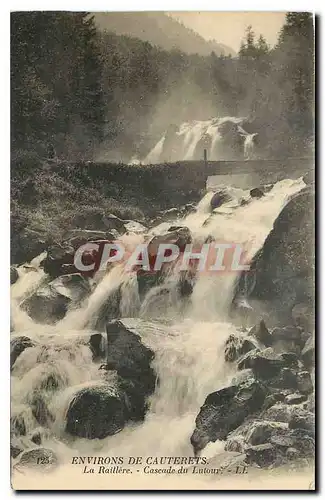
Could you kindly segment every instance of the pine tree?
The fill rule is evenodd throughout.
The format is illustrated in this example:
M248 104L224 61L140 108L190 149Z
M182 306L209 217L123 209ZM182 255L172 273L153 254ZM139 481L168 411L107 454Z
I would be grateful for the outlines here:
M286 21L281 31L279 38L279 42L275 54L278 61L278 70L280 74L280 84L287 89L286 104L286 111L290 125L291 126L299 141L308 137L313 134L314 109L314 33L313 18L312 14L307 12L295 13L289 12L286 16Z

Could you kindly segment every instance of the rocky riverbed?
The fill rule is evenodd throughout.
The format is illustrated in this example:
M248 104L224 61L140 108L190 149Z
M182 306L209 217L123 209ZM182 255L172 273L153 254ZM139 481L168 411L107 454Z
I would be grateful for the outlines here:
M310 215L313 202L313 188L294 184L264 187L239 195L226 188L211 194L196 207L192 205L163 212L147 223L121 219L111 214L101 214L91 220L80 218L78 227L66 234L63 240L49 246L40 239L26 249L26 260L45 250L36 263L11 266L12 303L11 364L13 385L11 429L11 454L15 467L36 466L43 459L54 467L62 461L62 449L57 442L68 448L81 440L108 445L117 434L121 435L134 425L143 433L154 417L161 415L165 421L186 418L187 434L172 453L181 454L184 446L188 455L203 456L208 443L220 442L225 451L236 455L238 463L267 468L312 461L315 453L315 349L313 303L313 283L314 257L311 251L313 228ZM262 244L253 255L250 271L213 283L193 270L184 274L168 269L149 275L137 271L130 276L115 266L102 273L83 274L74 268L73 257L77 248L86 242L101 243L123 240L127 244L141 240L154 246L160 242L173 241L181 249L192 241L203 242L225 237L221 230L228 224L232 239L242 236L242 225L254 236L254 223ZM268 215L267 224L262 217L256 225L258 209ZM131 328L127 318L135 318L137 322ZM228 295L227 307L221 294ZM96 266L100 256L92 255ZM214 320L207 319L207 311Z

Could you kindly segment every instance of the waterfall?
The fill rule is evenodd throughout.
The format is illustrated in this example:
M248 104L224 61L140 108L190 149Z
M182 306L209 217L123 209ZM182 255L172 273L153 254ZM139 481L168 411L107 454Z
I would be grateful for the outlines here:
M19 279L12 287L12 320L14 327L13 337L26 335L36 342L36 346L25 350L17 359L12 372L12 416L24 415L28 433L39 427L32 415L29 405L34 393L41 393L55 419L48 425L43 442L56 451L62 463L68 463L72 455L149 456L193 456L189 439L193 430L195 418L207 395L228 383L235 374L233 366L224 362L224 344L230 333L240 333L228 318L228 307L232 297L235 272L199 275L189 302L179 311L174 294L177 278L177 268L164 283L150 290L140 306L135 273L125 273L122 263L114 267L101 278L97 276L98 283L89 298L77 310L69 312L57 325L37 325L20 307L20 302L46 278L39 265L41 257L32 262L32 268L19 267ZM127 324L139 333L144 343L156 353L152 365L159 378L159 385L150 399L150 408L143 423L130 425L118 434L101 440L74 439L69 441L64 434L64 414L71 396L77 389L96 383L103 383L103 375L97 363L93 361L89 348L85 345L102 306L120 286L122 297L120 312ZM300 179L279 181L264 197L243 204L249 193L241 189L228 188L231 200L222 209L211 212L210 203L213 193L207 193L197 206L197 211L172 223L186 226L190 229L195 242L202 242L211 235L216 241L240 243L247 249L250 259L261 246L272 228L275 219L290 197L304 186L304 182ZM190 132L195 142L203 129L201 125L191 131L184 132L184 143L188 144ZM55 394L43 387L50 374L59 387ZM130 235L126 238L131 246L143 240L144 235ZM170 291L168 302L163 304L160 300L162 285ZM149 231L150 235L163 233L166 223Z
M209 160L246 159L252 159L255 152L255 143L254 139L258 133L249 133L244 129L245 125L245 118L227 116L220 118L215 118L204 121L195 121L183 123L179 127L171 126L143 160L142 163L147 164L151 164L168 161L180 161L199 160L203 159L203 150L207 148Z
M159 141L146 157L143 163L148 164L153 164L157 163L160 159L162 154L164 142L165 142L165 137L162 137ZM133 163L137 163L135 162L133 161Z

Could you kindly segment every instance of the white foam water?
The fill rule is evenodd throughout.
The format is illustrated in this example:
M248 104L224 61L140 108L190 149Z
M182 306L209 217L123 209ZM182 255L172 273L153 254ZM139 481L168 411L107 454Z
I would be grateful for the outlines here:
M254 159L254 138L257 134L256 133L250 134L244 130L242 125L244 118L227 116L203 121L196 120L184 123L174 132L173 145L177 144L177 152L166 151L170 161L178 161L180 160L187 161L195 159L195 152L200 140L205 138L209 140L210 144L208 148L207 155L210 160L218 160L222 159L223 153L222 149L223 141L220 131L222 126L227 122L233 124L237 129L237 134L243 137L243 159ZM143 164L153 164L167 161L164 156L166 152L164 147L168 133L167 131L143 160ZM200 156L203 158L203 149Z
M235 273L203 274L199 276L187 306L180 311L172 307L174 301L159 314L154 297L159 295L159 287L148 292L140 309L136 275L125 272L122 265L113 267L99 282L90 296L78 310L69 312L66 317L55 325L37 325L20 307L21 301L41 283L45 276L38 263L33 261L34 270L19 268L19 279L12 287L12 306L13 336L26 335L38 343L36 347L26 349L16 360L12 373L12 415L24 415L28 435L39 426L32 415L29 404L32 396L37 390L41 393L55 419L44 432L44 445L53 448L57 453L62 464L70 464L72 455L147 456L193 456L190 440L196 416L207 395L228 383L235 374L232 365L224 363L224 344L230 333L240 333L228 318L228 307L232 297ZM100 440L73 439L65 434L65 412L73 394L81 387L103 383L103 373L92 359L90 349L86 346L91 330L91 324L95 322L102 305L120 285L122 295L121 314L126 324L137 331L145 344L154 351L155 357L152 365L159 379L159 384L150 399L150 408L144 422L130 425L116 435ZM211 214L210 205L212 193L207 193L198 205L196 212L176 222L188 226L192 233L195 241L201 242L210 235L217 240L239 243L247 248L251 257L259 249L272 228L273 222L291 195L297 192L304 186L304 182L300 179L296 181L286 180L279 182L261 199L254 199L243 205L240 200L248 198L248 193L240 190L230 190L232 199L227 212L217 211ZM43 382L52 374L59 386L56 391L47 391ZM172 275L168 285L172 290L177 280ZM151 230L151 234L163 232L165 226ZM216 443L213 453L222 450L222 443ZM135 235L134 243L141 241L142 235Z

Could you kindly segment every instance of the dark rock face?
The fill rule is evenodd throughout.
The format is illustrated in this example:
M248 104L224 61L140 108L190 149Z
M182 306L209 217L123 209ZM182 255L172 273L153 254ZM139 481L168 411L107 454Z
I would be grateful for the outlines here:
M238 451L246 453L246 459L247 463L256 464L262 467L278 465L303 457L304 458L313 456L314 452L314 434L302 426L298 427L294 427L285 423L266 421L253 421L245 424L232 433L226 443L226 449L230 450Z
M34 294L29 297L23 302L22 306L34 320L40 323L46 323L50 324L60 320L65 316L69 308L73 308L79 305L83 299L85 299L90 292L90 286L88 280L79 274L63 275L36 290Z
M286 366L286 363L281 356L275 353L271 348L267 348L262 351L256 349L243 356L238 362L238 369L252 368L254 374L257 378L266 380L275 376L279 374L280 370Z
M115 239L119 237L119 233L115 230L109 231L111 232L105 231L82 229L75 229L68 232L65 236L65 243L72 247L76 250L81 246L89 242L94 242L102 240L114 241Z
M10 283L11 285L15 283L18 280L19 276L18 272L16 267L12 266L10 266Z
M228 435L226 443L225 449L229 451L237 451L244 454L249 447L267 443L271 438L272 436L279 435L286 435L288 432L288 424L284 423L262 420L264 419L250 419Z
M93 361L96 361L104 358L105 356L105 343L103 335L100 333L95 333L90 336L89 345L93 355Z
M281 212L275 222L272 230L266 239L262 249L257 253L252 262L248 278L255 276L248 291L246 282L247 274L242 273L236 288L234 302L234 307L241 296L245 296L250 303L266 310L269 316L268 324L290 324L292 316L292 310L295 305L301 303L314 304L314 256L313 251L314 231L314 224L313 217L315 201L314 193L311 189L305 188L297 194L294 195Z
M239 360L239 369L249 368L247 360L250 359L253 353L251 352L257 353L272 345L273 341L272 335L267 328L264 320L262 320L250 329L246 336L242 335L237 335L231 334L227 340L225 346L225 360L231 362ZM251 353L249 356L244 356L249 353Z
M30 438L33 443L39 446L41 445L42 439L40 431L35 431Z
M11 339L10 344L10 362L11 368L13 367L16 360L23 351L27 348L35 346L35 342L34 342L28 337L22 336L18 336L20 337L15 337Z
M297 387L300 392L307 395L312 393L313 391L313 385L310 373L307 371L302 371L297 374Z
M33 448L35 449L30 449L23 452L20 456L18 464L18 468L24 467L46 469L46 470L55 468L58 464L58 459L53 450L45 448Z
M94 210L79 215L73 220L73 225L81 229L86 229L98 231L106 231L116 230L120 234L124 234L126 231L123 220L117 217L113 214L105 214L103 211L94 209Z
M295 409L295 407L280 402L273 405L269 408L262 412L261 416L264 420L268 420L280 422L287 423L289 422L293 413Z
M100 331L104 330L107 322L120 317L120 305L122 296L121 291L121 287L118 287L111 293L106 301L102 305L99 309L97 318L93 325L95 329Z
M303 344L302 337L302 332L301 328L294 326L289 325L289 326L279 328L279 327L273 329L272 334L272 344L274 349L278 352L292 352L298 354L300 353Z
M225 346L225 360L229 362L233 362L237 360L242 356L254 350L259 351L262 346L254 337L241 337L231 334L227 340Z
M50 412L44 399L40 392L35 391L31 398L29 402L32 412L32 414L35 419L41 426L46 427L54 421L54 417Z
M298 303L293 307L291 312L292 318L294 325L301 327L305 331L313 331L314 327L314 314L312 304L304 303Z
M229 202L233 199L232 198L228 192L226 192L228 191L224 189L219 191L215 193L211 199L210 204L211 210L218 208L225 203Z
M242 347L243 339L233 334L231 334L227 340L225 344L225 360L229 362L233 362L239 358L242 353Z
M250 379L236 386L230 386L210 394L206 399L196 419L196 427L191 437L191 441L195 455L204 448L208 442L215 442L217 439L224 440L230 432L242 424L247 417L257 411L262 407L266 394L266 390L263 385L254 379Z
M108 369L115 370L119 376L125 379L136 380L143 386L147 395L151 394L155 387L156 377L150 365L154 357L154 353L141 342L141 337L126 327L120 320L108 323L106 329L107 333L108 351L107 363Z
M245 462L263 467L275 467L302 458L314 457L315 419L315 408L314 391L312 375L313 363L314 346L312 337L299 326L291 325L269 331L263 320L250 330L246 338L243 333L230 335L225 344L225 360L229 362L237 362L238 372L232 382L232 386L210 394L196 419L196 426L191 439L195 454L201 450L211 441L218 439L226 439L225 450L230 452L245 453ZM259 389L257 407L238 408L235 402L237 397L236 391L243 384L256 384ZM244 398L247 404L251 395L249 391Z
M249 331L249 335L255 337L256 339L267 347L269 347L273 344L272 336L267 328L264 320L261 320L260 322L250 329L252 330Z
M271 464L275 461L276 457L276 450L274 446L270 443L267 443L249 447L246 452L246 455L248 463L255 463L260 466L263 467L267 466Z
M47 250L47 256L43 263L43 267L45 272L52 278L56 278L66 273L65 269L68 268L66 266L73 266L75 250L71 244L65 243L50 246Z
M121 431L127 423L132 420L138 421L143 419L147 410L147 397L154 392L156 381L156 376L150 365L154 355L152 351L141 342L141 337L126 327L122 321L113 321L107 324L107 347L108 353L106 365L102 366L107 372L107 382L100 385L92 386L82 389L76 393L69 405L66 415L66 430L69 434L90 439L103 438ZM103 354L101 334L93 334L90 341L93 352ZM115 376L112 383L112 372Z
M16 458L21 452L22 454L23 449L22 447L15 445L14 446L11 442L10 449L10 455L12 458Z
M47 249L49 243L43 233L27 228L23 228L20 232L16 232L12 234L11 243L11 262L17 265L22 264L31 260L35 257L40 254Z
M309 431L313 437L315 434L315 414L309 411L301 409L294 409L294 410L289 421L289 429L303 429Z
M254 188L250 190L250 196L253 198L260 198L265 195L264 194L263 190L260 188Z
M116 371L118 376L118 382L120 390L126 394L130 403L129 414L129 418L135 420L142 420L147 410L147 398L154 392L156 384L156 375L154 371L151 367L151 363L154 357L154 353L142 343L140 336L126 327L121 320L109 322L106 327L108 348L107 369Z
M190 230L184 226L171 226L167 232L161 235L155 236L147 243L148 254L149 258L150 272L141 268L137 270L137 276L140 299L143 299L147 292L153 287L163 283L165 276L165 272L170 268L168 263L163 264L160 270L154 270L158 251L160 244L171 244L176 245L179 249L180 253L184 252L186 245L192 243L192 236ZM193 287L189 272L180 273L179 291L181 296L186 296L191 294Z
M92 439L98 438L101 439L107 436L115 434L123 429L128 418L127 406L129 402L125 401L124 395L119 392L116 387L106 385L102 386L89 387L81 390L75 395L70 404L66 414L66 430L70 435Z

